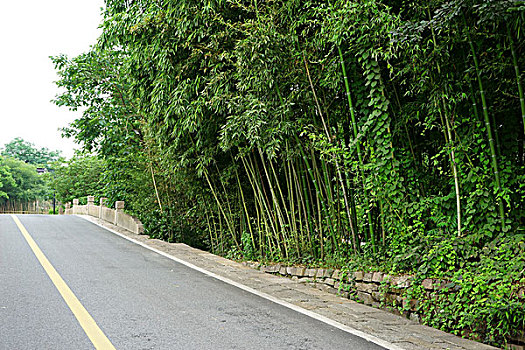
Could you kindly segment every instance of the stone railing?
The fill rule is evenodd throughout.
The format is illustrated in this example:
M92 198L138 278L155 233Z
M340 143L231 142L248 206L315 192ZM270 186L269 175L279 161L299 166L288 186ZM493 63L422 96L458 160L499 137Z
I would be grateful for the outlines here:
M118 227L120 227L137 234L142 234L144 231L143 224L137 219L123 212L124 206L124 201L119 201L115 202L115 209L109 208L104 205L106 198L101 198L99 206L94 204L94 196L87 196L87 205L80 205L78 199L74 199L72 207L69 202L66 204L65 215L87 215L95 217L110 223Z

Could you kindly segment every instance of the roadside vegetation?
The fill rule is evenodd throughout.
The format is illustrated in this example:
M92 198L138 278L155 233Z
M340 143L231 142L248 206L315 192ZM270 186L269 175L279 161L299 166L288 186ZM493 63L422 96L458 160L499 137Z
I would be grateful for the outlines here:
M45 148L37 148L31 143L20 138L16 138L0 149L0 211L27 211L29 207L36 211L36 203L52 199L53 195L53 189L50 183L51 174L39 174L36 168L41 168L42 172L51 170L54 163L58 162L60 158L59 152L55 151L51 151Z
M287 1L194 0L143 1L107 0L101 36L92 50L76 57L53 56L62 92L53 102L84 114L63 130L65 136L73 137L95 156L73 158L58 174L57 189L64 200L89 194L125 201L127 210L142 220L150 237L186 242L232 258L354 268L378 269L390 273L413 273L417 281L430 277L450 281L454 294L446 287L428 300L417 286L408 291L419 303L426 324L502 347L510 337L524 336L525 316L522 291L525 284L525 104L523 71L525 67L525 2L514 0L468 0L392 1L377 0ZM90 187L80 189L82 176L91 179Z

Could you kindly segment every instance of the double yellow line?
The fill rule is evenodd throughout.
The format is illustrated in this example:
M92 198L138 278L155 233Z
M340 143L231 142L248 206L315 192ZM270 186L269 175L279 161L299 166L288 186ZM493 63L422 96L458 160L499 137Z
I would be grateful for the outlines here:
M106 350L114 350L115 348L103 332L98 326L95 321L68 286L55 269L38 246L29 233L19 220L18 217L12 214L13 219L38 260L57 289L85 332L88 337L94 345L95 349Z

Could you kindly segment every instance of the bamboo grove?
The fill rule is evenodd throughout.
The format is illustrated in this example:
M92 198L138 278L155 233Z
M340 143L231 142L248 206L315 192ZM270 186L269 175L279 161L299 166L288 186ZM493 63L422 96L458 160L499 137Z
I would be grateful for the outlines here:
M172 0L107 0L101 36L90 52L74 58L53 57L64 92L55 99L56 104L83 110L82 116L63 131L105 161L104 196L122 200L147 223L149 234L173 241L184 241L222 253L252 259L331 262L339 265L361 255L377 261L396 261L399 269L416 269L420 257L441 241L460 237L478 248L498 237L523 234L525 178L525 110L523 71L525 67L524 2L511 0L354 1Z

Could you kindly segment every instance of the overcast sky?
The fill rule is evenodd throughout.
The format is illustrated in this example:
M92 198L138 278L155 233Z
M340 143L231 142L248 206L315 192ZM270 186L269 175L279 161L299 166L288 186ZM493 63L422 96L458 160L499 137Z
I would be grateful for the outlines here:
M102 18L101 9L104 5L104 0L49 0L43 1L31 0L29 1L3 1L0 13L0 35L1 39L0 62L0 147L16 137L20 137L38 146L60 151L68 158L72 156L75 145L71 140L61 138L61 133L58 129L66 126L77 117L79 112L69 112L66 107L58 108L49 101L58 93L53 81L57 80L52 62L49 57L63 53L73 57L88 50L94 44L100 32L98 28Z

